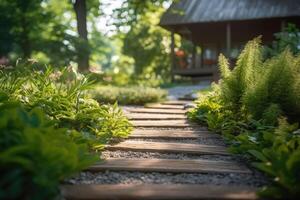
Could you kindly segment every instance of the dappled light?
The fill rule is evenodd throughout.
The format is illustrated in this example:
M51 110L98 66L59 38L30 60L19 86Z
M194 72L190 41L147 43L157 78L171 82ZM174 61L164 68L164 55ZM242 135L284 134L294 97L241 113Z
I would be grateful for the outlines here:
M144 199L158 200L163 199L181 200L200 199L296 199L300 194L300 0L295 0L0 0L0 199L50 200L55 199L113 199L117 200Z

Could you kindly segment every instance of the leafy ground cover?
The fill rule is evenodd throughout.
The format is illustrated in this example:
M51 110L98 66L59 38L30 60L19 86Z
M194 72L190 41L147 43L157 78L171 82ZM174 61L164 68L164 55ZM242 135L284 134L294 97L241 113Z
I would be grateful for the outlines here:
M227 59L221 54L219 62L222 79L218 85L214 85L210 91L203 92L197 103L197 107L189 113L189 117L203 124L207 125L210 129L223 134L227 140L231 143L231 151L243 154L253 161L253 165L264 172L272 178L273 184L264 188L260 191L260 195L276 198L292 199L300 196L300 134L299 123L300 115L300 55L294 55L287 49L281 53L267 60L263 60L262 50L259 37L247 44L240 56L234 69L230 70Z
M161 101L165 99L168 93L164 90L156 88L137 86L122 87L108 86L97 86L90 91L91 96L99 102L101 102L113 104L117 102L118 103L124 105L143 105L147 103L157 102Z
M95 151L100 149L113 138L120 138L125 137L131 132L131 125L117 106L102 105L87 96L85 91L93 84L85 77L77 74L70 69L60 71L49 68L36 70L32 69L19 68L5 69L0 72L0 156L0 172L4 175L0 179L0 199L53 199L58 193L59 182L90 165L99 158L93 155Z

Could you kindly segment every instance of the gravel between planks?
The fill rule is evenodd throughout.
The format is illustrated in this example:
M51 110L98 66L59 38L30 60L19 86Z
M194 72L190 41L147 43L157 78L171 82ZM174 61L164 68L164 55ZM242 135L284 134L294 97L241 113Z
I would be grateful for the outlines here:
M124 151L123 151L117 150L119 151L104 151L100 154L102 159L113 158L126 158L131 159L135 158L152 159L176 159L183 160L198 159L202 159L220 161L240 161L237 157L221 155L195 155L180 153L176 154L168 153L145 152Z
M161 173L153 172L149 173L137 172L131 172L123 171L119 172L108 171L104 172L96 173L86 172L82 172L77 176L66 181L67 184L208 184L219 185L246 186L259 187L268 183L263 179L261 174L257 173L253 175L240 174L228 173L225 174L221 173L213 173L215 174L207 173Z
M194 144L198 144L213 145L222 146L226 146L226 145L223 140L216 138L207 138L189 139L154 139L147 138L145 139L140 138L137 138L133 139L129 139L125 141L142 141L153 142L176 143Z

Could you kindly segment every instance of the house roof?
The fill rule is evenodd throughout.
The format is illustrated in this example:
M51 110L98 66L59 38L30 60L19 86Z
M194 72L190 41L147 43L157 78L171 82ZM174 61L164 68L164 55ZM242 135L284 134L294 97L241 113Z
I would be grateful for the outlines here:
M162 17L160 23L161 26L168 26L184 24L217 22L228 21L250 20L259 19L273 18L296 17L300 17L300 0L180 0L171 5L171 6Z

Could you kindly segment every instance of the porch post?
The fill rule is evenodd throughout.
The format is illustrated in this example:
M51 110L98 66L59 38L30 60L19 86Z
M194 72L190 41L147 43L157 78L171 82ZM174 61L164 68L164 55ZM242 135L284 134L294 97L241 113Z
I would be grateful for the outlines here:
M226 25L226 51L228 59L230 57L231 43L231 24L228 22Z
M171 58L171 80L173 83L174 79L174 72L176 63L175 62L175 34L173 30L172 29L171 36L171 47L170 45L171 51L171 56L170 54Z
M281 20L281 32L283 32L286 26L286 24L285 20Z
M196 68L196 46L194 42L193 42L192 57L192 66L190 67L195 68Z

